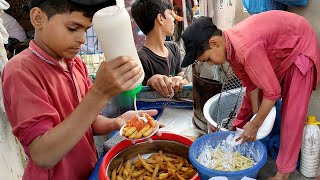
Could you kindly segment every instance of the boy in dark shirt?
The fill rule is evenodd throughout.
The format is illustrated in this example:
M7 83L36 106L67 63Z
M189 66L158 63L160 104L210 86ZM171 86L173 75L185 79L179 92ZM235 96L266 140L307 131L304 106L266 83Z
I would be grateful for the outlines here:
M133 4L131 10L132 16L141 30L146 36L146 41L143 47L138 52L142 64L145 72L144 85L149 85L164 97L173 97L174 93L180 91L185 81L183 79L184 72L181 67L180 52L178 45L173 42L165 42L166 36L172 36L174 29L173 6L169 0L136 0Z

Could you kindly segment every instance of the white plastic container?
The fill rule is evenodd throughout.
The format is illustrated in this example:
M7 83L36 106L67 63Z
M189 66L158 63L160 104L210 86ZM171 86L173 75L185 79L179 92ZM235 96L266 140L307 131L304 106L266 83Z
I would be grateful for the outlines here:
M316 174L316 180L320 180L320 164L319 162ZM320 157L320 154L319 155Z
M93 15L93 27L103 51L106 59L108 61L112 60L120 56L129 56L133 58L141 67L143 69L140 61L134 41L132 30L131 22L129 14L125 8L117 6L111 6L100 10ZM144 78L144 73L139 80L135 84L128 89L130 90L134 90L139 87L140 87L142 82Z
M269 135L273 127L275 121L276 115L276 109L277 108L273 107L267 116L258 130L256 139L259 140L264 138ZM251 118L250 122L251 121L255 118L256 114Z
M256 140L259 140L264 138L269 135L273 127L275 121L276 113L276 109L277 108L273 107L258 130ZM244 133L244 129L238 128L236 128L236 132L235 135L229 135L226 140L226 143L231 146L233 147L238 145L242 143L242 140L236 141L237 138L243 133ZM254 115L251 119L250 121L252 121L255 117L257 115Z
M303 133L303 137L301 147L301 154L300 171L303 176L310 178L316 177L317 168L318 162L319 164L320 143L320 129L318 126L320 123L316 121L316 117L314 116L308 116L306 125L305 125Z

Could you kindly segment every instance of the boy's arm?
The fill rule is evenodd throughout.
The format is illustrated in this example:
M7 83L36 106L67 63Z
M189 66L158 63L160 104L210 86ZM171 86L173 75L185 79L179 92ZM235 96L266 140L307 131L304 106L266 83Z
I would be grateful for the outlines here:
M256 114L258 112L260 104L259 95L260 91L259 88L256 88L256 89L250 92L249 94L251 102L253 114Z
M100 94L96 92L92 89L87 94L82 101L74 111L64 120L60 124L56 126L52 129L46 132L42 135L35 138L28 146L30 153L31 158L38 166L46 168L52 168L77 144L86 132L102 109L107 101L108 101L109 97L104 97Z
M152 71L153 73L150 63L150 61L152 61L148 55L148 53L147 52L143 50L139 50L138 53L143 68L145 73L144 85L150 86L160 94L161 96L166 97L173 96L173 89L171 86L172 83L170 78L168 76L159 74L153 74Z
M248 91L250 91L258 88L262 91L263 95L263 99L276 100L280 98L281 94L281 89L279 81L277 77L271 64L264 46L263 42L256 42L256 44L252 45L244 54L244 60L243 64L245 72L249 78L251 82L255 85L255 88Z
M104 135L110 132L120 129L121 125L118 121L117 118L108 118L101 115L98 115L94 122L93 122L92 126L93 134L96 135Z
M173 51L175 57L176 65L175 73L176 71L176 76L172 77L172 86L174 90L175 94L176 93L182 90L184 85L188 83L186 80L187 79L183 79L184 75L186 72L186 68L182 68L181 65L181 57L180 50L179 46L175 43L172 44L174 48L173 49L172 47Z
M254 141L255 139L259 128L279 97L281 96L281 90L279 81L270 62L266 51L263 42L256 42L256 44L252 45L244 54L245 61L243 63L245 71L248 76L253 84L263 92L263 96L262 101L258 110L256 116L253 121L247 123L244 127L245 132L240 136L245 139L241 142ZM258 92L253 92L254 96L259 96Z
M111 97L121 92L126 90L130 87L143 75L141 70L134 61L127 57L121 57L109 62L103 62L100 67L94 84L82 101L72 113L64 120L60 124L49 130L42 135L35 138L28 146L31 158L39 166L47 168L53 168L80 140L88 130L89 128L96 119L98 115Z
M243 137L242 143L243 143L256 140L257 133L260 127L271 110L275 104L276 101L267 99L264 98L261 103L261 105L257 113L255 118L251 121L246 124L243 128L245 131L237 139L237 141L242 139Z

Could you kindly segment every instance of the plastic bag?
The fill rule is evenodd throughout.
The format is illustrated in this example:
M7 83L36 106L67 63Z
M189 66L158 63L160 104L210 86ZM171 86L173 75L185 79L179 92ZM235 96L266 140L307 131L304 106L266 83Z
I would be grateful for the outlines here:
M247 10L249 14L257 14L265 11L274 10L287 10L287 5L273 0L242 0L244 6Z
M226 144L231 145L229 146L234 147L241 144L242 140L236 141L236 140L244 131L243 129L239 128L238 127L235 134L230 134L226 139Z
M296 6L294 7L301 6L306 6L308 4L308 0L275 0L275 1L283 3L289 6Z
M190 138L194 140L200 136L201 135L201 131L200 131L193 125L192 120L193 112L192 110L166 107L163 112L159 119L159 122L165 124L165 128L161 128L161 131L166 131L185 136Z

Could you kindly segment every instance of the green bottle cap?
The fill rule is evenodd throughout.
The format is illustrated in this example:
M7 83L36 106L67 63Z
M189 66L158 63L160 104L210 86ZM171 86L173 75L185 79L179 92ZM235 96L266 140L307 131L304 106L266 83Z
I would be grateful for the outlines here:
M126 91L122 93L128 96L132 96L130 97L136 98L136 94L138 94L142 89L142 84L140 84L137 88L127 91Z

